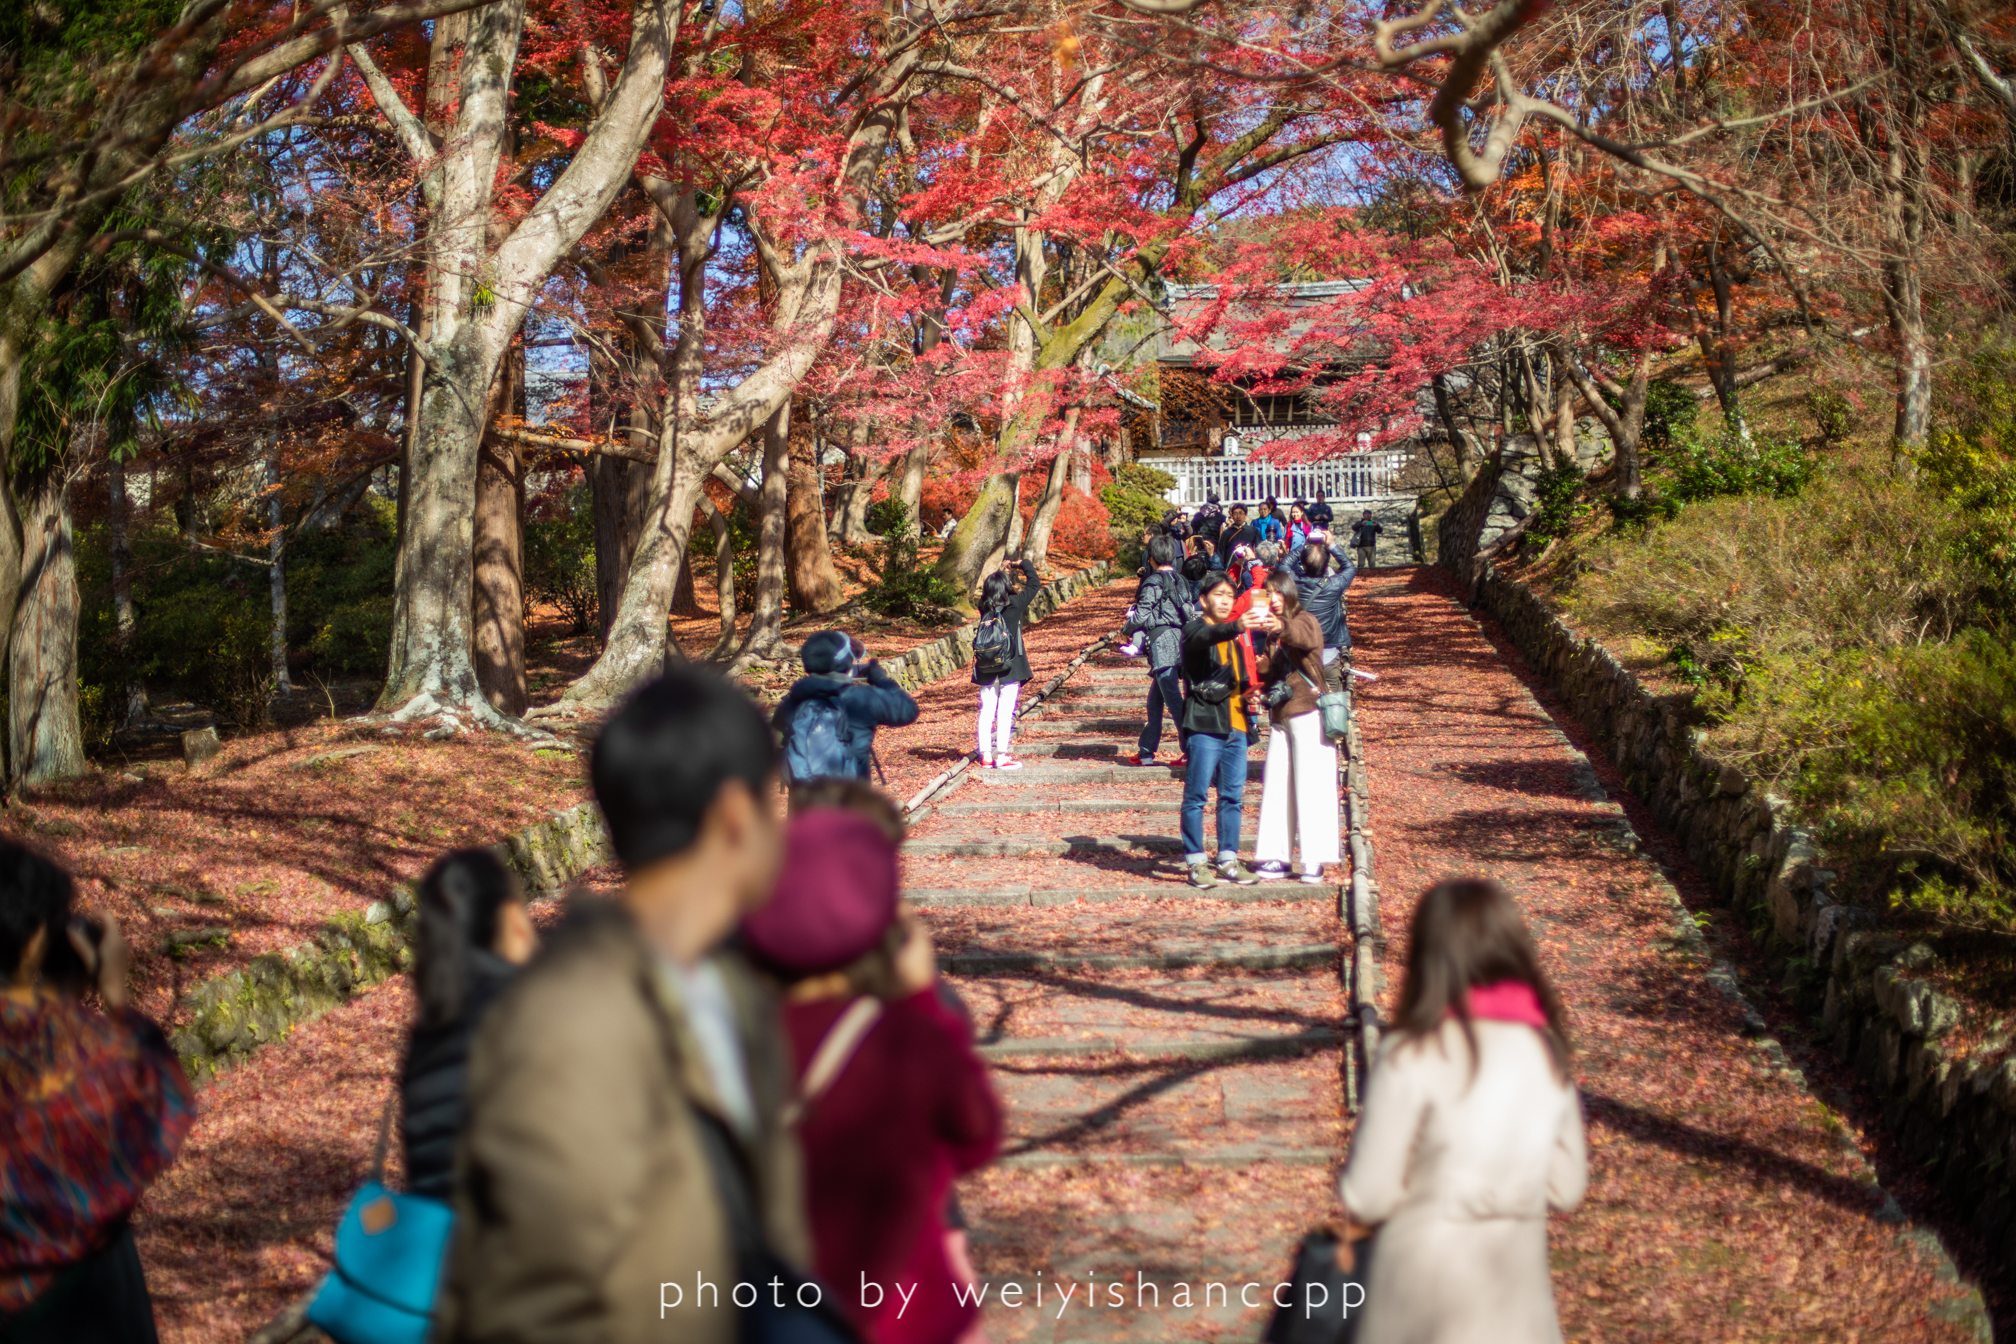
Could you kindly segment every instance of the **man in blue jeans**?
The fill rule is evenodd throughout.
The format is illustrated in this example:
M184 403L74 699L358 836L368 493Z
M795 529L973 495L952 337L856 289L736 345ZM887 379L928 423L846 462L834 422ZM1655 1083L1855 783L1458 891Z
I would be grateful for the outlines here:
M1177 728L1180 748L1188 736L1182 720L1184 702L1180 674L1182 628L1194 610L1187 583L1175 567L1180 545L1172 535L1155 536L1147 545L1151 570L1138 589L1131 616L1122 633L1132 636L1138 631L1144 637L1152 678L1148 695L1146 721L1130 763L1141 766L1153 766L1161 738L1164 708ZM1182 766L1185 759L1180 755L1173 765Z
M1192 887L1212 889L1221 880L1248 886L1260 880L1239 861L1240 825L1250 737L1243 699L1245 687L1255 679L1239 635L1267 621L1266 607L1257 605L1236 620L1231 617L1236 595L1230 578L1214 570L1200 584L1199 600L1203 614L1186 624L1181 638L1183 676L1190 686L1183 722L1189 733L1186 745L1187 765L1179 828ZM1215 781L1217 792L1217 862L1215 870L1203 845L1203 805Z

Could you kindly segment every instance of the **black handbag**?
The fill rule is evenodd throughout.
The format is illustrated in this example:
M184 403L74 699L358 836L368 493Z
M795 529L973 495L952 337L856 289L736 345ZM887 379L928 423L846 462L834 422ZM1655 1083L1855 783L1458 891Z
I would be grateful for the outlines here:
M817 1280L798 1272L772 1250L763 1231L747 1178L735 1156L733 1143L718 1120L697 1108L694 1113L702 1145L726 1209L737 1260L739 1281L757 1287L755 1301L746 1307L738 1303L738 1344L862 1344L858 1332L837 1307L832 1292ZM808 1292L815 1296L812 1304L805 1303Z
M1297 1250L1291 1270L1291 1297L1289 1307L1278 1306L1262 1338L1265 1344L1352 1344L1357 1339L1367 1295L1374 1236L1354 1243L1355 1265L1348 1274L1337 1266L1338 1237L1327 1227L1306 1234Z

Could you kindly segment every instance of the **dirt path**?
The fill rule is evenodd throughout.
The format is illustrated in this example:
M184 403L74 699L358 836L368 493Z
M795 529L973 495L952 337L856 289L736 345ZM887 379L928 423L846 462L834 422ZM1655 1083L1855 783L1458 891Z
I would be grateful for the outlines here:
M1710 984L1700 957L1676 942L1674 890L1651 859L1616 849L1617 806L1592 799L1587 767L1432 570L1404 568L1366 575L1353 590L1352 623L1361 662L1383 678L1356 701L1371 775L1390 983L1397 989L1412 901L1432 881L1476 873L1502 880L1521 901L1572 1013L1591 1144L1592 1184L1583 1209L1553 1227L1557 1296L1567 1337L1578 1340L1954 1340L1975 1338L1979 1299L1940 1276L1942 1259L1875 1186L1838 1118L1809 1095L1802 1078L1749 1033L1743 1006Z

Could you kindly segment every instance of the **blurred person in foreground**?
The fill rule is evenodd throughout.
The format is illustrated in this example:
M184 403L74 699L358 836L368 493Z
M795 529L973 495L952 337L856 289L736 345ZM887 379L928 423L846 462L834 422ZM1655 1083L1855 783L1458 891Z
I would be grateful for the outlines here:
M960 1232L946 1218L953 1180L987 1163L1001 1142L1002 1112L962 1011L939 984L931 942L923 924L899 906L897 856L903 825L890 800L864 785L831 780L809 791L794 790L785 861L772 902L743 921L742 939L752 960L787 984L785 1018L796 1064L808 1202L817 1269L865 1339L877 1344L953 1344L975 1323L978 1307L960 1302L953 1285L972 1282Z
M811 1259L796 1146L784 1118L790 1063L774 997L740 957L721 947L738 922L769 899L782 856L775 743L761 714L741 691L714 674L682 667L637 691L605 724L591 753L590 779L625 881L615 900L578 899L548 948L506 990L480 1026L470 1063L467 1123L456 1173L456 1229L441 1300L441 1341L730 1344L743 1324L729 1297L736 1282L796 1273Z
M0 841L0 1079L0 1336L10 1344L153 1344L158 1338L145 1277L128 1219L150 1184L169 1165L194 1120L193 1093L175 1054L156 1024L131 1006L127 981L129 950L116 921L72 915L74 891L69 875L51 861L13 842ZM96 1010L82 1000L94 988L100 1001Z
M402 1070L403 1138L407 1187L413 1193L444 1201L452 1198L455 1153L465 1123L469 1053L479 1024L507 985L538 948L538 938L516 879L489 850L467 849L451 852L433 865L419 883L414 975L417 1012Z
M1586 1189L1587 1163L1579 1095L1570 1078L1565 1014L1516 907L1497 883L1457 879L1430 888L1415 909L1398 1020L1371 1075L1340 1189L1348 1246L1377 1228L1359 1337L1369 1341L1405 1340L1436 1344L1557 1344L1561 1337L1549 1273L1547 1214L1574 1210Z

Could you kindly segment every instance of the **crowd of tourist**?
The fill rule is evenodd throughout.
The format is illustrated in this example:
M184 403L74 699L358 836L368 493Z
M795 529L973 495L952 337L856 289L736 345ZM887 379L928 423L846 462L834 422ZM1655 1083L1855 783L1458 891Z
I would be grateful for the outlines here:
M769 723L740 689L703 669L677 668L635 694L604 725L590 755L590 779L623 878L615 897L578 895L543 945L513 877L488 850L448 853L418 883L414 1015L395 1100L407 1190L365 1185L337 1233L335 1265L306 1314L342 1344L765 1340L828 1344L978 1344L975 1280L953 1183L995 1156L1005 1120L963 1004L938 973L929 933L900 900L901 811L867 779L876 727L913 721L918 707L841 631L807 640L806 676ZM1558 1340L1547 1262L1546 1216L1579 1200L1586 1166L1563 1015L1511 899L1489 882L1435 886L1417 907L1398 1019L1372 1077L1340 1193L1338 1266L1367 1284L1360 1340ZM154 1344L153 1310L127 1219L190 1129L191 1087L157 1026L128 1005L125 946L116 923L76 911L69 877L47 858L0 840L0 1195L0 1339L9 1344ZM1340 859L1336 752L1321 700L1350 670L1343 601L1355 567L1328 544L1321 501L1284 519L1232 510L1230 548L1172 526L1155 533L1129 625L1150 665L1149 717L1136 761L1153 762L1165 712L1173 719L1186 770L1180 830L1194 886L1298 874L1314 884ZM1002 769L1027 658L1021 632L1037 576L1017 591L1005 571L987 578L979 758ZM1265 727L1268 749L1254 868L1239 859L1248 746ZM389 1237L438 1228L429 1253L347 1257L346 1237ZM1204 845L1203 804L1217 790L1216 855Z

